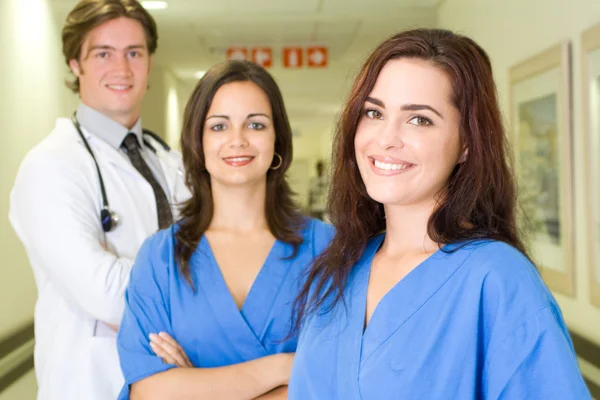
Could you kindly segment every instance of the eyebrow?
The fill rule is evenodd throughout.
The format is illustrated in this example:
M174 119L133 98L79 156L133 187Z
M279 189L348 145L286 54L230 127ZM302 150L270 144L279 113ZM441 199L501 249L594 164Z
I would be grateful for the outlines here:
M428 105L422 104L405 104L401 106L401 111L412 111L429 110L433 112L441 118L444 119L441 113L432 107ZM385 108L384 104L381 100L367 96L366 101L381 107Z
M245 118L247 119L258 116L266 117L266 118L270 119L272 118L268 115L263 113L250 113L252 114L247 114L249 115ZM230 117L226 115L211 115L206 118L206 120L213 118L222 118L228 120L230 120Z
M258 116L267 117L265 118L270 119L272 118L268 115L263 113L252 113L247 116L247 118L250 118Z
M89 55L92 51L99 50L109 50L116 51L118 50L114 47L109 45L92 45L88 50L87 55ZM134 49L141 49L145 50L146 46L142 44L136 44L125 47L124 50L127 51Z
M428 105L418 104L406 104L401 107L401 110L406 111L412 111L429 110L433 112L438 115L441 119L444 119L442 115L442 114L432 107Z
M385 108L385 107L384 103L380 100L371 97L367 97L366 100L366 101L374 104L383 108Z

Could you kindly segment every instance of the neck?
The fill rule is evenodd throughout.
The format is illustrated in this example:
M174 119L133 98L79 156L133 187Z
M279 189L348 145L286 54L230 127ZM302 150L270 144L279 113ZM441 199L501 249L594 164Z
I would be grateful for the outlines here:
M92 109L102 114L130 130L134 126L140 117L141 109L139 106L134 109L120 112L108 112L108 110L104 110L98 109L92 106L82 97L81 100L85 105Z
M438 244L429 237L427 230L429 220L436 206L435 200L430 201L430 202L405 206L384 205L386 216L386 235L382 250L391 255L400 255L410 253L435 252L438 248Z
M121 118L111 118L114 120L125 127L130 130L135 125L139 118L139 114L134 114L136 115L128 116L124 116Z
M259 184L254 184L235 186L224 186L212 180L212 195L214 207L214 211L212 220L208 229L221 230L242 231L252 231L268 229L265 211L266 193L266 179Z

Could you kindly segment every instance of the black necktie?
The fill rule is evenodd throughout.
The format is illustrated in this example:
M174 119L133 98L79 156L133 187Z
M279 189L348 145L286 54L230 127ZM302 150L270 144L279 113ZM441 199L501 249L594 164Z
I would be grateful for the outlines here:
M154 192L157 208L159 229L163 229L168 227L173 223L173 219L169 202L161 186L154 176L147 163L143 160L136 135L133 133L129 133L124 140L122 145L125 149L127 154L133 165L148 182L151 186Z

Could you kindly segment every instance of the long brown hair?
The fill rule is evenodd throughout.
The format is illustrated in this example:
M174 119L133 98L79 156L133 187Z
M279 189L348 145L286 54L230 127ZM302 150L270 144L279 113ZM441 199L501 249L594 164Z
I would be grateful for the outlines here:
M180 265L182 274L193 287L189 269L189 261L202 236L208 228L213 216L214 207L209 173L206 169L202 140L204 123L213 98L220 87L228 83L244 81L252 82L262 89L269 99L273 115L273 121L275 132L275 152L281 156L281 166L268 171L267 176L265 210L266 218L270 231L277 239L294 246L293 257L302 241L299 231L303 227L304 219L293 199L293 193L285 177L292 160L292 133L280 90L271 75L261 67L248 61L229 61L212 67L200 80L185 108L181 138L181 144L184 166L186 171L185 180L192 193L191 198L182 205L180 226L176 234L175 256ZM276 167L279 162L277 158L274 162Z
M508 144L500 113L490 60L484 50L471 39L445 30L433 29L417 29L394 35L377 47L362 67L346 102L339 120L334 141L332 175L328 208L336 233L329 247L317 258L295 303L295 326L299 328L306 316L325 304L325 300L333 295L333 301L327 301L327 312L342 299L347 279L354 264L358 262L370 238L384 231L386 226L383 205L370 198L360 175L355 155L354 139L366 98L372 90L384 65L391 59L410 58L425 60L447 73L453 89L452 101L459 113L461 142L468 150L467 159L455 168L446 185L444 198L428 220L428 236L439 244L462 242L486 238L506 242L526 253L516 226L516 190L512 172L507 159Z
M157 48L158 36L156 24L153 18L137 0L80 0L67 17L62 32L62 48L67 66L72 59L80 61L82 45L90 31L108 21L122 17L130 18L140 23L144 30L149 54L154 54ZM67 81L66 85L75 93L79 93L79 78L75 77L72 81Z

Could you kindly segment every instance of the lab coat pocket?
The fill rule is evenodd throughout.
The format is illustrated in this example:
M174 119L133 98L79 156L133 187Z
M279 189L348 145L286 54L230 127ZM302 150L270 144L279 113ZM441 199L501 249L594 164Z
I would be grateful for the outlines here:
M116 338L112 337L90 337L87 341L87 359L84 365L84 371L82 371L82 394L85 394L85 399L98 400L116 399L124 383L124 379L120 367L116 344Z

